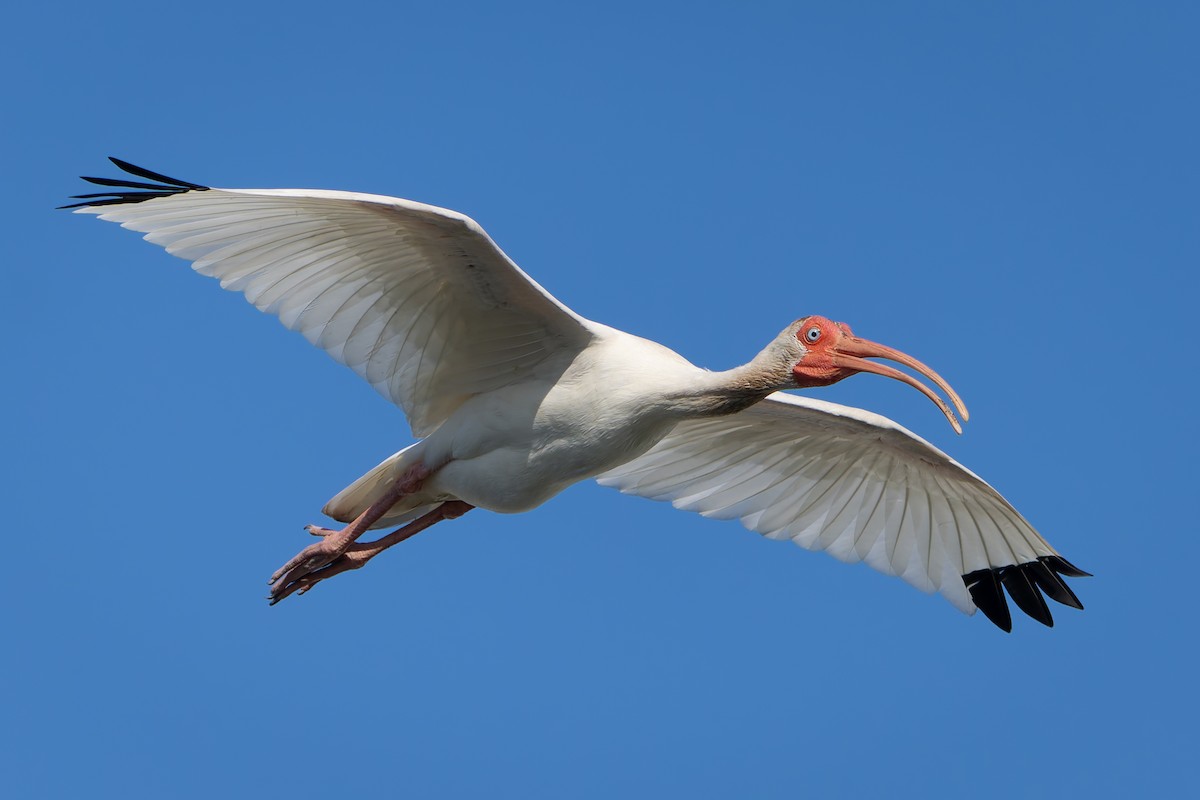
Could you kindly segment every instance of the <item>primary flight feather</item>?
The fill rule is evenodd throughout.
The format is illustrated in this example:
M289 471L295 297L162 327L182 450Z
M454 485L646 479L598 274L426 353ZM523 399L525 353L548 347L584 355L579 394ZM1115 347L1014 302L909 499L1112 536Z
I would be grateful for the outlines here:
M68 207L135 230L281 321L354 371L405 412L419 441L398 452L339 493L325 508L345 529L308 528L322 539L287 562L271 579L272 603L352 568L423 529L477 507L505 513L527 511L585 478L708 516L738 519L751 530L899 576L926 592L938 592L967 614L979 608L1004 631L1012 628L1004 589L1029 616L1052 625L1045 597L1082 609L1062 578L1087 575L1062 557L989 485L928 443L885 417L781 391L827 385L863 371L904 381L934 401L957 431L967 409L943 378L908 355L855 336L847 326L814 315L794 321L746 365L720 373L700 369L664 346L582 318L559 302L517 267L473 220L457 212L392 197L336 191L280 189L218 189L181 181L112 158L118 167L142 180L84 178L113 191L81 195ZM949 400L907 373L872 359L893 360L927 377ZM395 525L401 528L372 542L358 541L366 530Z

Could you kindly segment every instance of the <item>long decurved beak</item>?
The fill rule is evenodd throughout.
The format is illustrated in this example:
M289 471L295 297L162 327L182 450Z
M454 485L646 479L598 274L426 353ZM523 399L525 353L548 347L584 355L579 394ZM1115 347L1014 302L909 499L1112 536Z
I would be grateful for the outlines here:
M848 335L843 338L831 352L833 363L838 367L877 374L901 381L919 390L939 407L957 433L962 434L962 428L952 409L929 387L907 374L887 365L865 360L869 358L882 358L897 362L918 372L930 380L948 396L964 422L969 419L968 410L953 388L933 370L913 357L894 349L871 341Z

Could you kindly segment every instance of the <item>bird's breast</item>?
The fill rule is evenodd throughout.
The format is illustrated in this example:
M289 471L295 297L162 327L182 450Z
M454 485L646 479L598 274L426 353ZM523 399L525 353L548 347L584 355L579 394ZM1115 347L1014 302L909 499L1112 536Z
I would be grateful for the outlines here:
M446 462L435 480L440 490L478 506L501 512L521 512L537 506L575 482L600 474L641 455L665 436L677 421L648 394L631 388L631 382L590 371L563 376L553 384L512 387L469 401L426 442L432 458Z

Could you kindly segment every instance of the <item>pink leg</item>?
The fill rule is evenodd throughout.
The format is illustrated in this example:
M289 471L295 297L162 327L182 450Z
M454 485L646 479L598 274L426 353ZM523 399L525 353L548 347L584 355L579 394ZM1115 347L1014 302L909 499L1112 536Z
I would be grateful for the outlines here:
M271 597L277 599L284 588L307 574L326 566L336 560L373 524L385 515L398 500L418 490L430 473L423 465L417 464L409 469L378 499L342 530L330 532L319 542L305 548L274 573L268 583L272 586Z
M460 517L475 506L456 500L446 502L437 508L376 541L364 543L353 543L337 558L323 567L308 571L291 581L280 583L277 590L271 590L271 606L294 593L302 594L310 590L316 583L347 571L361 568L372 558L388 548L403 541L441 521ZM327 537L336 533L327 529L310 526L310 533Z

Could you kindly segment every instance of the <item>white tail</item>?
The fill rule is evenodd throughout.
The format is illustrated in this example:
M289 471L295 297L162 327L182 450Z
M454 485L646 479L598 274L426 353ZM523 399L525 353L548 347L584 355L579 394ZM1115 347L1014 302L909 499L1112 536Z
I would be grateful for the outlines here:
M405 470L420 458L419 446L422 442L417 442L392 455L341 491L324 506L322 513L336 520L347 523L354 519L365 510L384 492L388 485L399 478ZM402 524L418 517L435 508L440 502L428 503L428 496L418 495L402 499L370 528L374 529Z

